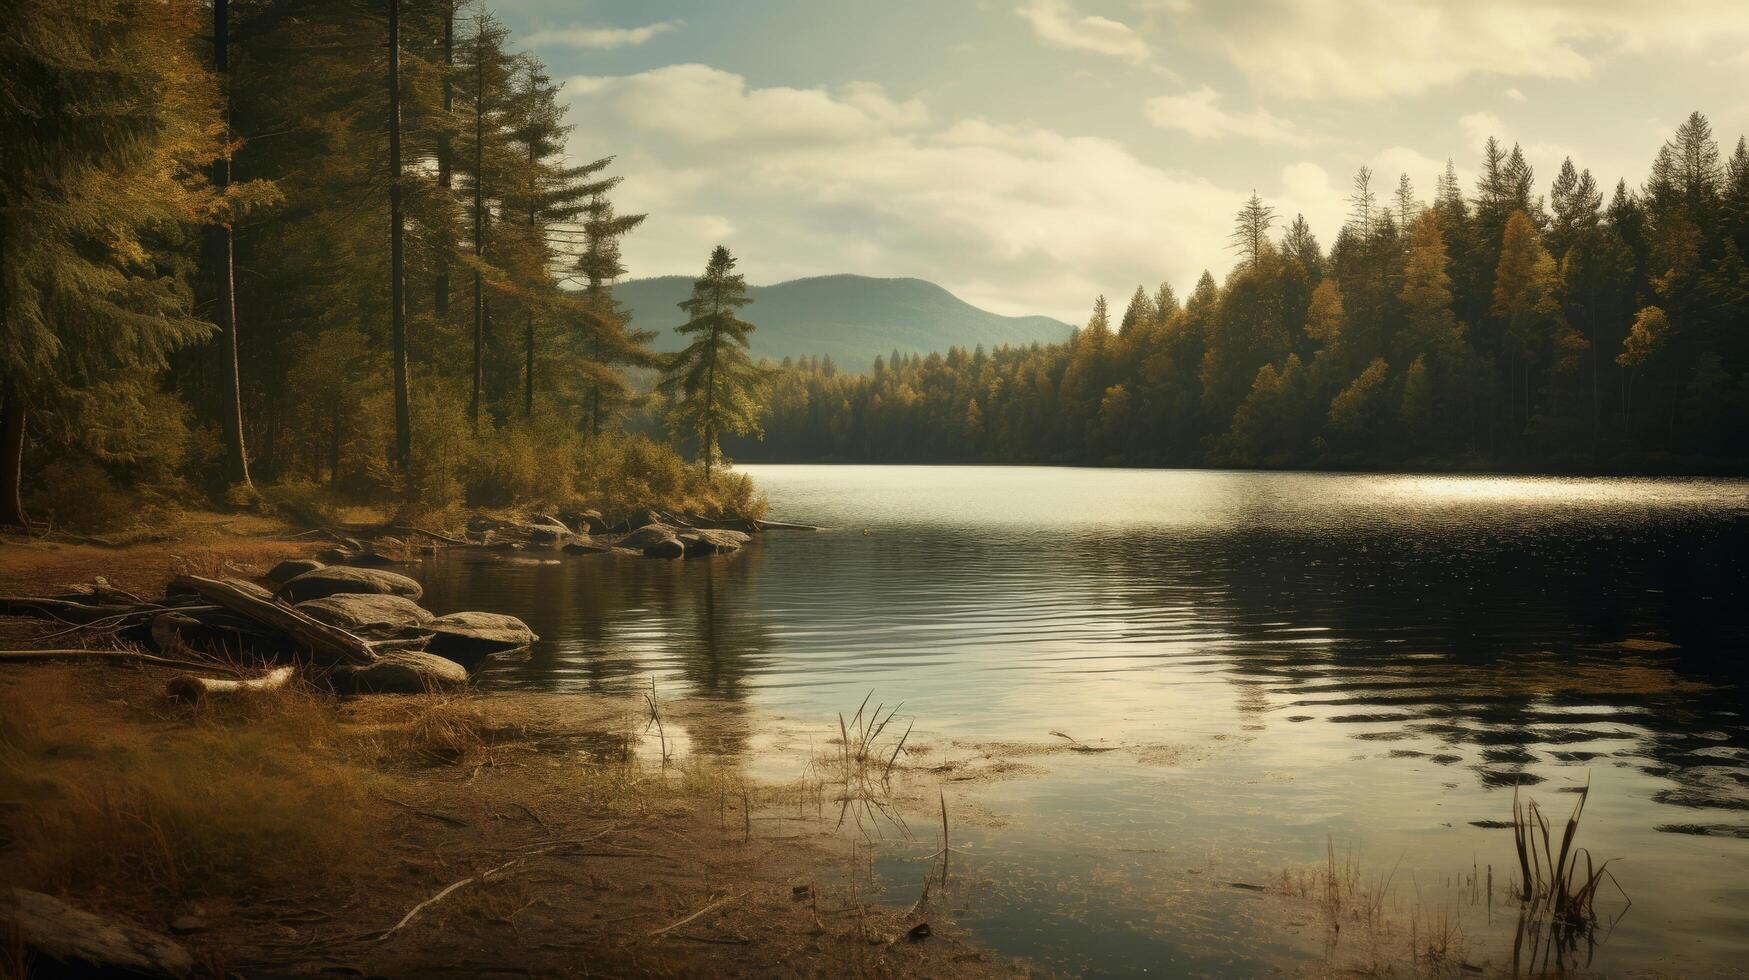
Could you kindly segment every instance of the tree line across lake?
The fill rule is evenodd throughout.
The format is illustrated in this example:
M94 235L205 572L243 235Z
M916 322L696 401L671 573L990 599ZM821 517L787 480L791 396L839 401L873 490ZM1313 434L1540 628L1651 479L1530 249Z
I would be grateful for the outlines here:
M1568 159L1542 196L1520 149L1488 141L1474 193L1467 196L1449 162L1426 204L1406 176L1385 189L1365 167L1354 178L1349 219L1326 251L1301 216L1281 228L1276 211L1254 194L1237 215L1231 243L1238 260L1223 285L1206 272L1182 301L1170 285L1137 289L1116 321L1100 296L1087 323L1063 344L880 357L871 373L852 376L810 357L785 362L774 383L763 444L731 440L730 451L742 458L1262 466L1507 466L1532 469L1743 469L1749 460L1749 153L1742 138L1724 160L1707 120L1695 112L1656 154L1648 180L1637 190L1620 181L1609 192Z
M755 505L746 479L712 470L715 431L746 429L755 373L744 355L746 325L733 316L745 286L720 248L687 305L689 348L678 358L656 354L611 295L622 268L620 243L645 217L615 212L613 159L570 160L558 85L482 4L468 0L13 0L0 41L0 526L25 524L32 507L49 523L95 526L129 522L205 497L245 503L273 493L301 500L380 502L417 509L580 500L728 510ZM625 433L620 421L647 401L630 377L651 370L667 372L659 404L673 430L706 446L704 467L685 464L669 443Z

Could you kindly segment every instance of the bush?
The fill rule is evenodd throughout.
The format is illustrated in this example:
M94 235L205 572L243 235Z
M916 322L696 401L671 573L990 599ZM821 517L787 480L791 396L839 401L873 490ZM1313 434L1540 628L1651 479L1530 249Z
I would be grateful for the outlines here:
M32 500L33 509L50 516L55 524L88 531L123 529L136 518L136 502L116 487L108 471L82 456L55 460L44 467L39 475L44 489Z

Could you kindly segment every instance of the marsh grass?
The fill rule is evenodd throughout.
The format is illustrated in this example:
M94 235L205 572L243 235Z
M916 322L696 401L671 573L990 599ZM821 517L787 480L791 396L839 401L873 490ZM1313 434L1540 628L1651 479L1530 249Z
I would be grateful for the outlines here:
M891 707L879 702L869 711L872 691L848 719L841 713L838 717L839 738L835 741L839 752L817 760L822 776L833 785L840 808L838 828L850 822L863 832L882 836L885 828L891 828L907 839L912 836L902 814L893 803L892 778L897 759L909 738L914 722L908 722L903 732L897 734L895 721L902 702Z
M1557 846L1550 821L1535 800L1521 802L1515 791L1513 802L1513 834L1520 875L1511 888L1521 907L1512 950L1515 971L1528 964L1533 971L1564 971L1589 963L1594 948L1633 903L1609 869L1609 859L1597 864L1588 848L1575 845L1580 823L1591 789L1589 781L1578 792L1574 808L1560 832ZM1600 914L1597 907L1600 889L1606 881L1621 895L1625 905L1611 917Z

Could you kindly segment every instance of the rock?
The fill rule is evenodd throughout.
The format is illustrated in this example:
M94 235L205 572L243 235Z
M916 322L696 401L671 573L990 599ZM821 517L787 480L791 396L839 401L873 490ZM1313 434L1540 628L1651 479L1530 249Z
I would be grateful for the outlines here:
M616 548L635 550L646 557L661 558L678 558L685 554L685 546L672 528L658 524L645 524L616 542Z
M356 556L357 552L343 547L330 547L317 552L316 557L320 562L339 563L347 562Z
M211 927L203 918L192 915L182 915L173 920L170 925L171 932L178 935L187 935L206 931Z
M556 545L570 536L570 531L561 528L545 526L530 526L528 533L529 543L539 545Z
M676 537L674 529L662 524L645 524L621 538L616 544L620 547L640 550Z
M687 556L719 554L737 551L751 539L746 533L731 530L717 529L696 529L682 532L678 535Z
M574 537L563 546L562 551L571 554L600 554L607 553L611 550L609 546L596 542L588 537Z
M422 596L422 588L416 581L403 575L378 569L346 567L323 567L295 577L281 587L281 593L295 602L300 602L340 594L375 594L396 595L416 600Z
M566 522L552 516L543 514L537 514L532 517L530 523L531 528L547 527L569 535L572 531Z
M652 525L666 526L668 522L662 514L650 508L644 508L632 512L627 518L632 527L637 528Z
M152 977L185 977L191 975L195 966L192 956L171 938L134 926L111 922L38 892L14 888L8 901L0 902L0 918L19 945L33 958L55 964L60 969L43 969L44 963L38 962L30 975L122 975Z
M598 534L606 533L609 529L607 522L599 511L590 509L586 510L569 512L563 515L569 525L577 529L579 533Z
M432 619L422 627L432 633L426 647L429 651L465 664L474 662L490 654L522 648L536 641L538 637L523 621L513 616L481 612L459 612Z
M406 650L392 650L381 652L376 661L368 665L336 667L330 676L338 689L352 693L420 693L437 690L452 690L465 686L468 674L462 664L435 654Z
M409 599L398 595L341 593L297 603L295 608L322 622L347 629L355 629L376 626L419 626L431 621L434 615Z
M287 559L276 564L265 576L266 580L276 585L280 585L301 574L323 568L323 562L312 559Z

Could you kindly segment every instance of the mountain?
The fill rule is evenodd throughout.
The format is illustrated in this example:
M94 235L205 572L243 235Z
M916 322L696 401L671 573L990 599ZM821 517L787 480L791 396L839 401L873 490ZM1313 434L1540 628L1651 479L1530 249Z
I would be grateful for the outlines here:
M805 278L748 289L754 303L743 310L743 317L758 327L750 337L753 355L779 361L786 356L827 356L846 371L867 371L877 355L889 355L895 348L906 353L944 352L950 346L993 348L1002 344L1020 345L1064 340L1073 329L1066 323L1044 316L1009 317L992 313L966 303L937 284L913 278L877 278L845 274ZM662 351L678 350L684 339L672 330L686 320L677 304L689 296L693 279L683 276L664 276L623 282L615 287L614 296L632 312L634 327L659 331L653 346Z

